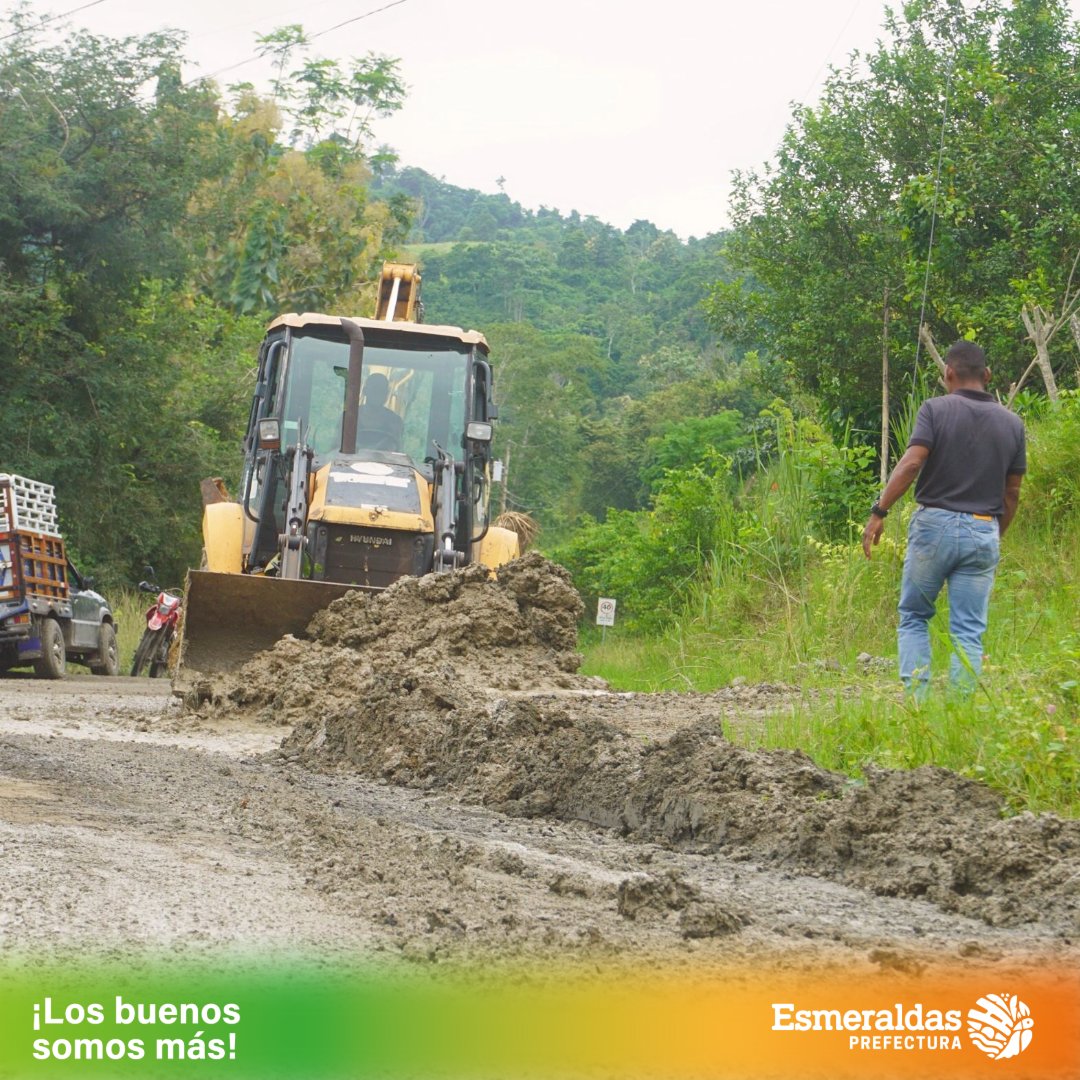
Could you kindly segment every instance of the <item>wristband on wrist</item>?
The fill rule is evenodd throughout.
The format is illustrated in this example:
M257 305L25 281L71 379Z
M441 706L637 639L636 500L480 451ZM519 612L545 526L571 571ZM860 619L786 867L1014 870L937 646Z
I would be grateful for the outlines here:
M889 511L881 507L879 503L875 502L870 509L871 515L884 519L888 516Z

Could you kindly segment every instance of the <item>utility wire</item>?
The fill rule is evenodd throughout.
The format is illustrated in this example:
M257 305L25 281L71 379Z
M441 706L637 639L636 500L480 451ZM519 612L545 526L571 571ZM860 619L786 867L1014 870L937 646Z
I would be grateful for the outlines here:
M380 7L351 18L310 36L307 41L312 41L334 31L405 3L408 0L391 0L393 1ZM225 67L205 75L201 75L184 83L184 86L189 86L206 79L211 79L251 63L261 58L264 54L260 52L234 64ZM94 2L102 2L102 0L94 0Z
M818 69L803 95L801 103L804 104L816 86L825 68L831 61L840 42L856 13L862 5L863 0L855 0L855 2Z
M0 36L1 41L35 30L54 21L93 7L106 1L104 0L90 0L92 1L65 12L45 17L33 25L20 28L8 34Z
M924 322L931 268L932 253L935 234L937 210L940 188L940 181L947 120L948 116L953 66L951 59L947 67L945 93L936 168L930 230L919 319L919 331L917 335L917 344L913 376L918 379L922 340L921 329Z
M358 16L348 19L325 30L313 35L309 40L313 40L326 34L355 22L390 9L406 2L406 0L392 0L392 2Z

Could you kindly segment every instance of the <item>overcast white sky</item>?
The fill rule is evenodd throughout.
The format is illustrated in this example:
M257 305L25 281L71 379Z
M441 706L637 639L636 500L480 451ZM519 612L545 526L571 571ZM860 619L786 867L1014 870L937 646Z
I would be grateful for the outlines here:
M372 51L398 57L410 95L401 113L377 124L376 137L396 148L404 165L416 165L455 184L494 193L502 176L507 194L529 208L544 206L594 215L622 229L641 217L682 236L703 235L726 226L730 173L735 169L756 167L774 153L794 101L813 102L830 66L842 64L854 49L868 50L881 35L886 5L880 0L688 0L673 3L609 0L405 0L316 41L318 55L346 58ZM141 0L103 0L70 20L95 32L118 36L175 25L189 33L190 76L209 74L252 55L255 35L294 22L315 34L393 0L188 0L173 6ZM256 62L221 75L221 83L263 79L266 68ZM63 12L76 3L36 3L36 11Z

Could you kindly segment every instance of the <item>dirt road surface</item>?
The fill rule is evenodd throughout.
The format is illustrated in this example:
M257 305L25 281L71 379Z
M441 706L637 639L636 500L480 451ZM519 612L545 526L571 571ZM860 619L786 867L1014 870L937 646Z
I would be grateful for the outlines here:
M576 593L547 564L534 560L495 583L470 573L406 583L375 599L348 596L314 622L311 641L285 640L239 675L182 705L163 680L72 677L56 683L11 676L0 681L0 948L9 955L59 956L75 947L135 957L150 946L182 958L257 952L397 964L549 959L707 966L752 960L817 971L1001 969L1078 954L1080 839L1076 825L1047 815L1006 818L992 793L942 770L873 774L861 785L827 772L799 753L743 751L723 737L724 726L787 704L785 687L745 687L712 695L619 695L575 674Z

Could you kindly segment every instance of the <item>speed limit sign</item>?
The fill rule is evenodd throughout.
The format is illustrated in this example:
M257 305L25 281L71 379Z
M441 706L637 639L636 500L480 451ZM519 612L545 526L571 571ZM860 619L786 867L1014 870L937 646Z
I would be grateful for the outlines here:
M597 609L596 624L602 626L614 626L615 620L616 600L611 598L599 598Z

